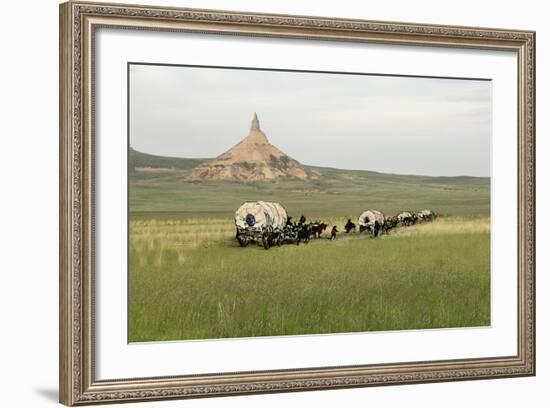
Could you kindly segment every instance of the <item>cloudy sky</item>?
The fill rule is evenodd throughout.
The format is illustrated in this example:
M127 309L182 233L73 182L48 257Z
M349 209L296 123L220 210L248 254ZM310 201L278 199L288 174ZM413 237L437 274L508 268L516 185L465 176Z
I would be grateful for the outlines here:
M130 145L137 150L152 154L179 157L216 157L248 135L252 113L257 112L262 128L270 142L303 164L349 169L362 169L390 173L453 176L459 175L490 176L491 104L491 81L315 73L265 71L253 70L139 65L131 64L130 69Z

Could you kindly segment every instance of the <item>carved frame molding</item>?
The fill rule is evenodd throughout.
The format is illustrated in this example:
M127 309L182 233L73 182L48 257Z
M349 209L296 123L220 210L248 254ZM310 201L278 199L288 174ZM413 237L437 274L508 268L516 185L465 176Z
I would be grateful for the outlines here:
M507 377L535 375L535 32L525 31L281 15L243 13L223 11L77 2L60 4L60 402L69 405L308 390ZM328 40L333 41L358 41L405 45L419 45L515 51L518 62L518 261L518 355L478 359L468 359L390 364L311 368L240 373L107 380L97 381L94 375L94 187L94 85L93 81L94 29L105 26L123 29L133 29Z

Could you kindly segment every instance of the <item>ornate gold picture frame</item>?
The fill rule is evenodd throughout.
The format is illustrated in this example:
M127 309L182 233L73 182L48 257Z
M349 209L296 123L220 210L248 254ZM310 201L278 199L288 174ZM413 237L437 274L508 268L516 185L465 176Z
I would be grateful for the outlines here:
M60 301L60 402L67 405L154 400L356 387L527 376L535 375L535 32L528 31L432 25L206 10L76 2L67 2L60 6ZM405 45L514 52L517 58L517 201L518 205L517 220L517 352L512 355L473 358L377 364L364 364L360 361L353 365L280 369L274 370L128 378L98 379L96 375L95 310L96 288L95 271L95 192L98 187L95 175L95 41L96 30L107 27L111 29L230 35L240 37L260 37L376 44L401 46Z

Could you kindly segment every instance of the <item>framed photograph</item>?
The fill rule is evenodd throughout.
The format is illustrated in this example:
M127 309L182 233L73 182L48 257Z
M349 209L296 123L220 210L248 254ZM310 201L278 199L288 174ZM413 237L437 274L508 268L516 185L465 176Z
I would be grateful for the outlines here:
M67 405L183 398L525 376L535 375L535 32L526 31L143 6L70 2L60 5L60 401Z

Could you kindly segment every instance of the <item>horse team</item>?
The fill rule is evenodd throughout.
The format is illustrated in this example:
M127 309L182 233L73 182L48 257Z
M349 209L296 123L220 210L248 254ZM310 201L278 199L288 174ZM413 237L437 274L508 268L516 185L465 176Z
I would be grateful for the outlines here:
M421 222L428 222L437 219L437 214L431 210L423 210L418 212L404 211L394 216L385 217L380 211L374 210L367 210L360 215L358 220L359 226L359 233L367 232L373 238L377 237L381 234L388 234L392 229L402 226L411 226ZM301 242L307 243L309 240L320 238L329 226L327 223L318 221L306 223L306 219L303 214L298 223L292 222L292 217L288 217L286 225L281 232L273 241L278 245L291 242L299 244ZM349 217L343 231L347 234L354 234L357 230L357 226ZM337 226L333 226L327 239L335 240L338 232Z

